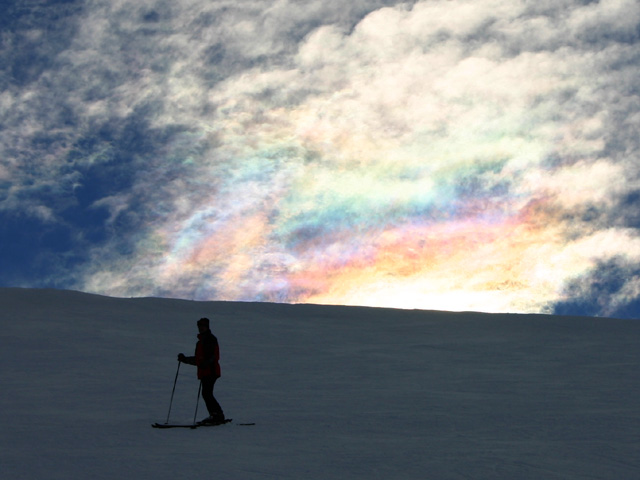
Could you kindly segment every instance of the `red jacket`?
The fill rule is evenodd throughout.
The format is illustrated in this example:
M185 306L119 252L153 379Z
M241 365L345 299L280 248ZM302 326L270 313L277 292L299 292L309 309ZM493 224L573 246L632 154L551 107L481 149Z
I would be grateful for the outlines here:
M221 371L219 363L220 354L217 338L208 330L198 335L198 341L195 350L195 356L191 357L185 357L184 362L193 365L197 365L197 375L198 379L213 375L217 378L221 376Z

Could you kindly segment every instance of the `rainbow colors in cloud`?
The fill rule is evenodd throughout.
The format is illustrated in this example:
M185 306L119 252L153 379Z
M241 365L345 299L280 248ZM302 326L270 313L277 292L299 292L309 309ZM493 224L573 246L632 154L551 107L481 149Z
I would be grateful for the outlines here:
M638 168L638 78L640 7L635 1L570 2L546 5L531 2L463 1L425 1L374 8L350 19L316 24L288 3L252 14L239 10L224 23L201 25L204 14L223 15L205 2L192 1L191 9L175 7L164 23L163 48L147 45L169 66L155 67L152 54L137 57L135 66L117 64L125 73L119 88L105 99L82 102L88 125L106 115L130 118L138 105L155 105L145 117L148 132L165 132L151 153L142 153L130 187L96 200L94 205L107 210L113 229L122 215L142 208L126 249L107 241L90 249L89 260L75 270L78 288L113 295L161 295L199 299L327 303L453 310L551 312L577 292L600 309L588 314L611 315L640 298L640 241L637 216ZM78 66L93 49L108 57L104 46L116 40L104 21L127 9L102 5L88 10L84 28L67 57ZM588 298L603 266L616 267L626 275L607 296ZM287 37L277 26L306 25L306 35ZM133 32L140 14L131 14L120 28ZM214 57L215 82L201 59Z

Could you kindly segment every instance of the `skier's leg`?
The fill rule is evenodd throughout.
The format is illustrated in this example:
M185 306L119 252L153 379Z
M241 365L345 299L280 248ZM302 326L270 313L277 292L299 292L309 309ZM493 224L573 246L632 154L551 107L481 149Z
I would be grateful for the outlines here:
M206 405L208 411L211 416L217 417L224 418L224 414L219 404L215 398L213 392L215 383L217 378L213 376L210 376L202 378L202 397Z

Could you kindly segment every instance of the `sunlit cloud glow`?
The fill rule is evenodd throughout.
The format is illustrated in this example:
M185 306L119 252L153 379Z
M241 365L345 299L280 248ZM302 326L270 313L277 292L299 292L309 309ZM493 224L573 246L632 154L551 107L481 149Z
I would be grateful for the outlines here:
M119 296L156 295L204 299L331 303L453 310L549 312L575 301L575 313L625 316L638 301L640 250L638 204L640 5L634 0L536 2L484 0L354 3L347 12L335 2L245 2L241 5L194 0L170 6L149 0L142 2L92 2L75 16L77 28L47 69L26 86L12 84L0 97L3 113L1 184L6 186L1 210L67 226L82 257L59 274L63 286ZM613 265L627 275L592 308L580 310L597 284L598 269ZM80 208L82 222L98 222L93 241L68 209Z

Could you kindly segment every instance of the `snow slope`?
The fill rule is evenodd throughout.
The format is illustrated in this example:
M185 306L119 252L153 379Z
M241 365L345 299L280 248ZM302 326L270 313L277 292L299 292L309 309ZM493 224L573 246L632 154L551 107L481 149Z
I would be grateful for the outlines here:
M159 299L118 299L67 291L0 289L1 384L0 409L0 460L3 479L167 479L190 478L247 479L569 479L640 479L640 322L631 320L412 311L347 307L191 301ZM256 421L250 428L231 425L205 429L156 430L149 424L166 420L179 352L191 353L195 343L196 319L208 315L221 346L223 376L216 385L216 395L227 415L238 421ZM193 367L181 365L170 420L190 422L193 418L198 387ZM198 418L206 413L200 400Z

